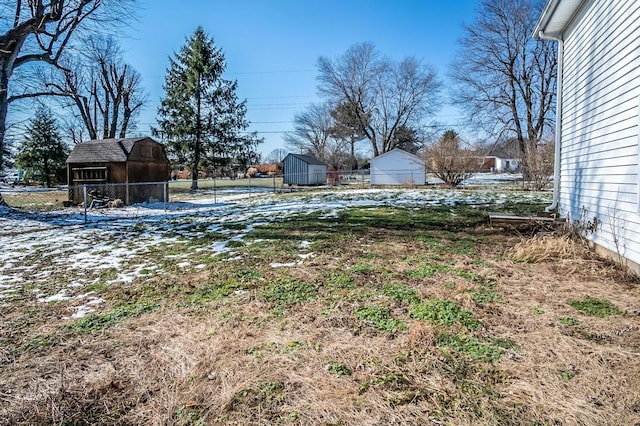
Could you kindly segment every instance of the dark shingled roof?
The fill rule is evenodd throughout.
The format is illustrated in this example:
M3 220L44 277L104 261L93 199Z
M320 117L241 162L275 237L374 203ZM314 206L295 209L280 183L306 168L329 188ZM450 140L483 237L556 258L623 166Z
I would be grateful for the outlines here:
M297 154L290 153L289 155L290 155L308 164L319 165L326 165L325 163L318 159L309 155Z
M75 145L73 150L67 159L66 163L96 163L119 162L126 162L131 151L135 143L141 140L147 139L145 136L140 138L124 138L112 139L92 140Z

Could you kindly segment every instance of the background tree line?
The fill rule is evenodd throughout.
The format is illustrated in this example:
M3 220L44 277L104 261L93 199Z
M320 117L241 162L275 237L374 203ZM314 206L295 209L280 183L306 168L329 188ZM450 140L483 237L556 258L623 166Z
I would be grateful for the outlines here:
M136 0L34 0L29 2L0 0L0 171L8 161L15 159L17 165L30 170L33 177L48 185L55 181L64 181L64 176L59 171L64 165L66 154L50 157L46 162L39 161L50 146L59 146L67 153L69 148L65 142L79 143L87 140L130 137L136 131L139 112L148 100L140 74L125 61L115 34L124 27L135 14L139 6ZM176 165L189 167L197 179L199 169L212 167L245 168L257 160L256 146L261 140L254 134L247 134L246 102L238 101L235 93L237 82L227 81L222 76L225 66L223 51L215 47L202 28L198 28L182 50L171 62L165 85L166 95L159 109L159 134L166 136L171 159ZM58 111L71 111L60 126L48 107L39 107L12 147L20 153L14 155L8 144L8 111L26 100L31 100L41 105L59 106Z
M515 145L514 158L519 158L524 177L536 187L542 186L553 171L553 141L552 132L555 116L557 53L555 43L535 39L532 33L545 2L541 0L483 0L479 3L476 21L463 26L464 34L459 41L459 51L448 72L453 85L449 90L450 99L465 115L467 125L460 129L453 129L433 123L435 113L442 103L442 85L434 70L414 57L408 57L398 62L384 56L370 43L355 44L336 59L318 58L318 92L325 102L312 105L294 116L294 130L284 137L290 149L320 158L333 168L356 168L354 147L369 144L371 155L375 157L394 148L400 148L425 156L428 167L446 182L455 186L461 182L460 177L478 170L478 161L468 159L490 153L497 148ZM464 141L460 135L460 130L477 135L477 139Z
M515 141L525 177L533 181L547 177L553 146L550 136L554 119L557 55L554 43L534 39L531 33L544 2L540 0L481 0L475 22L465 25L459 51L450 68L450 98L465 114L468 125L460 130L440 127L432 121L443 102L443 85L433 68L412 56L397 60L385 56L371 43L357 43L337 58L318 58L317 88L322 100L294 116L294 129L283 138L291 149L322 158L333 168L357 168L359 153L366 146L373 157L397 147L413 152L434 155L436 145L451 138L443 130L453 130L455 138L478 152L480 140L461 141L461 130L482 136L483 140L495 141L484 148ZM148 99L138 72L125 62L114 33L127 22L121 18L134 15L138 5L135 0L35 0L27 2L5 0L0 4L0 170L7 160L7 111L30 99L56 99L60 108L75 111L61 126L64 139L73 141L130 136L137 128L137 114ZM196 171L206 168L230 171L258 161L258 136L247 132L246 103L236 98L237 82L224 79L225 55L200 27L171 60L164 86L166 93L159 108L156 135L165 140L175 164ZM29 132L24 133L20 150L28 146Z

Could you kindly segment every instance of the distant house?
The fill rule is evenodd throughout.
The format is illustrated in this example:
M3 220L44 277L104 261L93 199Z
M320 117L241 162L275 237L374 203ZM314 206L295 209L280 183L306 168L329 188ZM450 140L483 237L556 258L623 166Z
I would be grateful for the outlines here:
M283 183L291 185L318 185L325 184L327 180L327 165L320 160L314 157L306 155L289 153L284 159L283 162L284 176Z
M149 137L135 138L93 140L75 145L67 160L67 171L70 202L80 202L84 201L82 185L86 185L93 191L98 191L102 195L112 199L120 199L126 204L131 204L148 201L152 199L165 200L164 184L152 185L130 185L147 182L165 182L169 180L170 174L169 164L164 146Z
M282 174L283 170L283 163L279 162L278 163L260 164L253 166L248 169L247 174L251 177L257 176L258 177L262 175L271 176L277 176Z
M535 35L543 39L556 40L559 45L556 152L553 208L557 207L562 215L593 231L588 236L597 247L640 272L640 116L640 3L636 0L549 0L536 27Z
M403 150L396 148L370 160L370 169L371 185L424 185L426 180L426 172L425 161L419 157Z
M498 157L500 156L487 156L483 158L483 162L480 168L480 172L487 172L500 173L515 172L519 167L519 162L517 159Z

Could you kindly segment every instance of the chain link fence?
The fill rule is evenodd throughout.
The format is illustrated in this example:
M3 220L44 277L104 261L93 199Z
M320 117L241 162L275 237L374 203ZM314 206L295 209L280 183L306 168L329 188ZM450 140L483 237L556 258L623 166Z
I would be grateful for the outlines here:
M192 201L199 199L213 199L215 203L222 197L233 195L250 197L270 192L274 193L291 192L326 186L357 189L375 187L393 187L406 188L423 187L424 185L437 186L443 183L429 175L409 170L393 170L373 173L365 169L331 171L309 179L314 185L301 185L294 183L303 180L301 176L291 174L267 175L235 179L223 178L209 178L196 180L197 189L194 189L192 180L173 180L165 182L155 182L120 184L90 184L70 187L44 188L15 185L0 186L0 194L7 205L20 210L39 212L60 210L66 208L75 208L85 212L89 210L154 203L156 208L166 208L166 202ZM487 186L516 181L518 174L490 180L497 175L483 174L470 179L472 185L482 181Z

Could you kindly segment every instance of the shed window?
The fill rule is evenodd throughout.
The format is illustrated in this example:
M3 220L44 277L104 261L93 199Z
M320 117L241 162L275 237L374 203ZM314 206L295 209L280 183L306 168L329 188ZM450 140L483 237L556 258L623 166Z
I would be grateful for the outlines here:
M107 167L86 167L84 168L73 168L72 171L73 177L73 181L77 183L98 183L107 181Z

